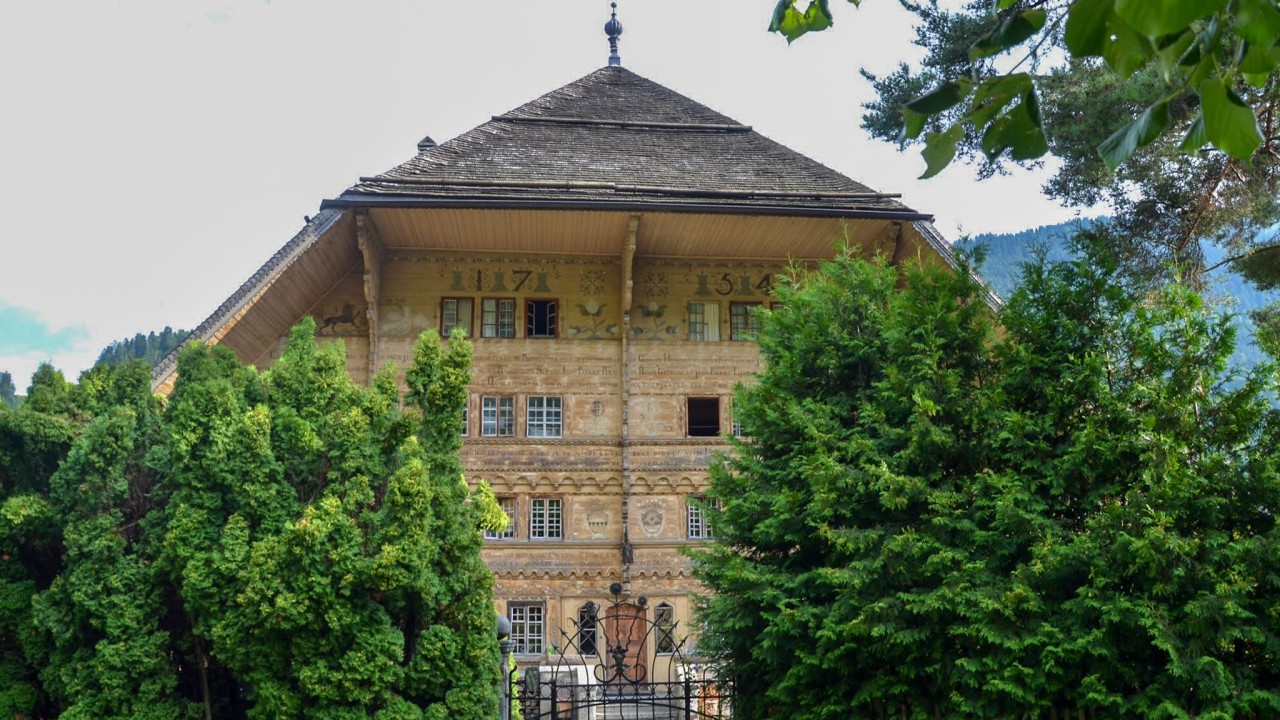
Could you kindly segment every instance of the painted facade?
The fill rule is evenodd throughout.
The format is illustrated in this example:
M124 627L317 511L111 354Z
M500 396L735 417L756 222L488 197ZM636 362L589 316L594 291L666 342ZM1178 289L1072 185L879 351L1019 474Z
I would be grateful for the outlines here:
M680 548L712 539L699 499L707 489L709 461L730 446L733 388L761 369L753 311L774 302L772 288L785 271L832 256L835 238L896 262L908 257L950 263L947 247L923 215L690 100L620 67L606 67L439 146L424 141L410 162L359 183L333 200L194 332L198 339L230 346L244 360L266 368L279 354L289 327L308 314L315 318L318 335L345 344L351 377L364 383L385 362L408 365L416 336L426 329L466 331L476 349L461 450L467 478L490 483L512 521L510 530L486 538L485 558L495 574L498 608L513 621L516 657L523 664L545 664L588 601L604 606L613 584L652 621L672 625L675 639L693 634L692 594L698 590ZM173 385L173 357L156 366L153 386L162 393ZM655 667L665 648L654 642L639 651L634 663Z

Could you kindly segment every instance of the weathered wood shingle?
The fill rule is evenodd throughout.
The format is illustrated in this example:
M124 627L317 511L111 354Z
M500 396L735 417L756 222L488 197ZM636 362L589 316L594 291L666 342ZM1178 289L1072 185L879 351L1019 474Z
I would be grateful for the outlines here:
M333 207L495 204L505 202L624 209L653 207L733 210L812 211L924 218L889 195L881 194L674 91L621 67L605 67L521 106L447 142L419 153L416 157L380 175L365 178L325 206Z

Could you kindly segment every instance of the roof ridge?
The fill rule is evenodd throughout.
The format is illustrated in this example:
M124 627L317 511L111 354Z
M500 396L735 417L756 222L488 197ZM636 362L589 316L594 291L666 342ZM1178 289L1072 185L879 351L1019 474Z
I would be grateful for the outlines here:
M541 122L580 125L609 126L647 128L713 130L735 132L749 132L753 130L752 126L740 124L694 123L659 121L610 120L559 116L538 116L505 114L492 116L492 121Z
M901 197L901 193L833 191L791 191L763 189L741 190L619 183L603 181L537 180L496 180L379 176L360 177L359 182L383 183L428 186L516 188L538 188L583 189L725 197L767 197L833 199L892 199ZM349 192L361 192L354 188Z

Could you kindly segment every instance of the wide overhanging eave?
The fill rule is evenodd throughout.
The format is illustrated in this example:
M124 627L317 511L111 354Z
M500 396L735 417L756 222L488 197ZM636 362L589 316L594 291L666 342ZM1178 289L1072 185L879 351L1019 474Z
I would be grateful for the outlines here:
M864 208L831 205L773 204L737 202L649 201L629 199L469 198L447 197L390 197L345 193L337 198L322 201L321 209L397 208L412 209L508 209L531 210L587 210L629 212L661 212L783 216L918 221L932 222L933 215L908 209Z

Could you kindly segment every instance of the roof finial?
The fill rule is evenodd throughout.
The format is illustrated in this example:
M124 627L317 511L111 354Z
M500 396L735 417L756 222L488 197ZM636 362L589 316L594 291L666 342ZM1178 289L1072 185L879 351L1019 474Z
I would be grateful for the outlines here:
M620 57L618 51L618 38L622 34L623 30L622 24L616 19L616 12L617 2L611 2L611 19L605 24L604 28L605 32L609 39L611 53L608 60L608 66L621 66Z

